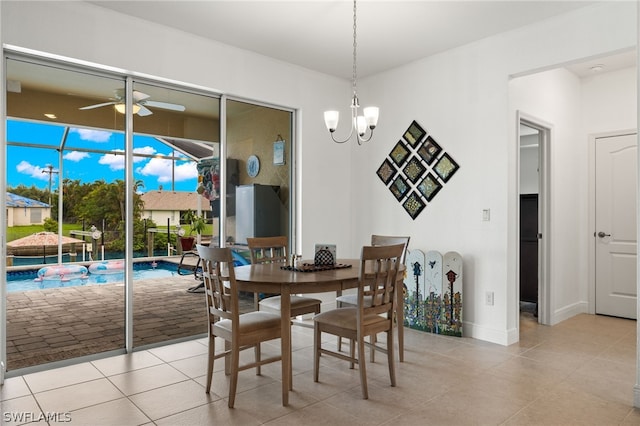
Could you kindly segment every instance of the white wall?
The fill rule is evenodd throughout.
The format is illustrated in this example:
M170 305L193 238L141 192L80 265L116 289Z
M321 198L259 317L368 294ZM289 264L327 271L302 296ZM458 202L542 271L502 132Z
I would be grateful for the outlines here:
M362 160L353 162L352 180L358 192L354 193L354 241L365 241L371 232L411 235L411 248L460 251L464 261L464 304L465 334L482 339L508 344L518 340L518 312L516 262L517 242L517 150L515 109L509 107L509 81L512 76L551 68L563 63L636 46L635 3L608 3L597 5L433 56L368 79L360 86L362 95L375 96L370 102L380 106L381 116L375 144L370 144L353 154ZM540 93L558 111L550 111L570 123L566 129L557 129L559 143L552 154L554 174L568 177L554 192L554 235L558 242L553 251L563 251L562 263L553 270L553 280L559 282L556 306L572 306L579 292L577 281L584 277L584 241L579 237L586 223L586 179L580 180L586 174L586 151L573 152L580 116L574 111L565 111L564 104L580 105L580 83L569 75L562 75L568 86ZM418 121L460 165L460 169L421 214L413 222L375 175L377 168L413 119ZM495 291L495 306L484 305L485 291ZM491 209L491 222L482 222L482 209ZM577 218L568 213L568 206L582 208ZM571 175L561 169L572 164L577 173Z
M336 242L341 256L356 256L373 233L411 235L411 248L460 251L464 260L464 315L465 335L504 344L517 341L517 300L515 262L517 216L515 116L509 109L509 76L636 45L635 2L607 3L585 9L408 64L400 68L359 81L362 103L380 105L381 117L374 141L364 146L330 144L322 120L322 111L339 99L348 99L350 83L247 52L78 2L11 2L2 4L2 42L185 82L299 109L299 169L301 185L301 228L303 256L312 253L315 241ZM375 175L378 167L414 118L426 129L461 166L456 174L417 219L413 221ZM558 278L572 278L565 275L576 270L579 260L575 254L568 257L566 269L557 271ZM495 291L495 306L484 305L484 291ZM482 222L482 209L491 209L491 222ZM568 145L557 152L559 161L569 156ZM582 199L558 200L556 209L573 200L583 206Z
M624 130L635 129L637 118L637 98L636 93L637 81L636 68L627 68L619 70L598 74L582 79L582 96L583 112L582 127L585 135Z

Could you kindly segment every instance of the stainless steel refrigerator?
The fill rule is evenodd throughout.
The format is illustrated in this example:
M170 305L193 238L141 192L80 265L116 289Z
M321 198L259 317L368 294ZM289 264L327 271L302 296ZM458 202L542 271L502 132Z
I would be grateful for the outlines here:
M262 237L282 235L281 223L284 207L281 202L278 194L280 187L276 186L256 184L242 185L236 187L236 229L235 242L238 244L247 244L247 237Z

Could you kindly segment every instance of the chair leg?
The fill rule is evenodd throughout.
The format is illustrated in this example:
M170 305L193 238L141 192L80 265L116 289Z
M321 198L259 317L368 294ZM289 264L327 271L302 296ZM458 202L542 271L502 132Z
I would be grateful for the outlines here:
M261 344L259 343L258 342L254 348L255 358L256 362L259 362L261 359ZM257 365L256 368L256 375L261 375L261 365Z
M391 324L391 328L387 333L387 354L389 371L391 386L394 387L396 386L395 365L394 358L395 360L395 352L393 346L394 342L393 331L393 324Z
M354 363L353 359L355 359L355 340L351 339L350 342L350 356L352 359L352 361L350 363L350 369L354 369ZM358 355L359 357L361 353L359 349Z
M370 360L372 363L375 362L375 347L374 347L377 341L377 336L378 335L374 334L370 336L370 346L371 344L370 351Z
M228 408L233 408L234 407L236 391L237 391L238 372L239 364L239 348L235 344L231 354L231 375L229 389L229 397Z
M227 376L231 374L231 363L232 361L230 351L231 347L231 343L229 341L225 340L225 351L227 352L224 358L225 360L225 375L228 375Z
M319 329L319 326L316 322L314 325L314 382L319 382L319 363L321 343L321 333Z
M398 337L399 357L399 362L404 362L404 333L403 324L399 323L397 324L398 328L398 333L397 331Z
M399 361L404 363L404 300L404 296L402 287L398 286L397 290L396 307L396 311L394 317L396 324L398 328L398 339Z
M212 377L214 365L215 349L215 336L211 335L209 337L208 357L207 376L206 390L204 391L208 394L210 391L212 381Z
M341 352L342 348L342 339L339 335L337 338L337 351L340 352ZM342 303L341 302L336 300L336 308L340 308L342 307ZM338 297L342 295L342 291L341 290L337 290L339 291L336 291L336 297Z
M360 378L362 391L363 399L368 399L368 390L366 374L366 365L365 367L366 362L365 358L366 358L364 351L364 340L362 336L359 336L358 341L358 351L357 356L360 373Z

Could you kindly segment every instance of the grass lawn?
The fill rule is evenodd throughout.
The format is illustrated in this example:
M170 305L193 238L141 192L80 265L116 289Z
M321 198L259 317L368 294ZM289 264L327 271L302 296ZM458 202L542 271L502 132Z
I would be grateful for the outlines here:
M45 230L43 225L30 225L26 226L16 226L7 228L7 242L11 241L31 235L35 233L44 232ZM83 226L75 224L63 224L63 236L70 236L69 232L72 230L81 230Z

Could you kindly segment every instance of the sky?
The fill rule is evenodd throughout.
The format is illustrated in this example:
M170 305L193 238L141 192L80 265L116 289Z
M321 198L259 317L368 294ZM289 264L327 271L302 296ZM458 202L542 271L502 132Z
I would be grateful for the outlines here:
M57 148L63 139L65 127L60 126L13 120L7 122L7 142L29 144L29 146L7 146L7 187L14 187L22 184L28 187L34 186L48 191L50 179L52 192L57 191L60 180L60 170L62 170L62 179L79 180L84 184L100 180L110 183L117 179L124 180L124 155L117 155L82 151L74 148L80 148L104 151L124 152L124 134L116 132L97 130L70 128L66 142L61 165ZM144 186L139 189L140 193L158 189L182 191L194 191L197 186L197 175L196 164L177 152L174 155L183 157L186 161L177 161L173 170L171 160L159 158L135 157L135 153L151 155L172 155L172 148L152 137L135 135L134 140L134 180L143 181ZM36 144L39 148L31 147Z

